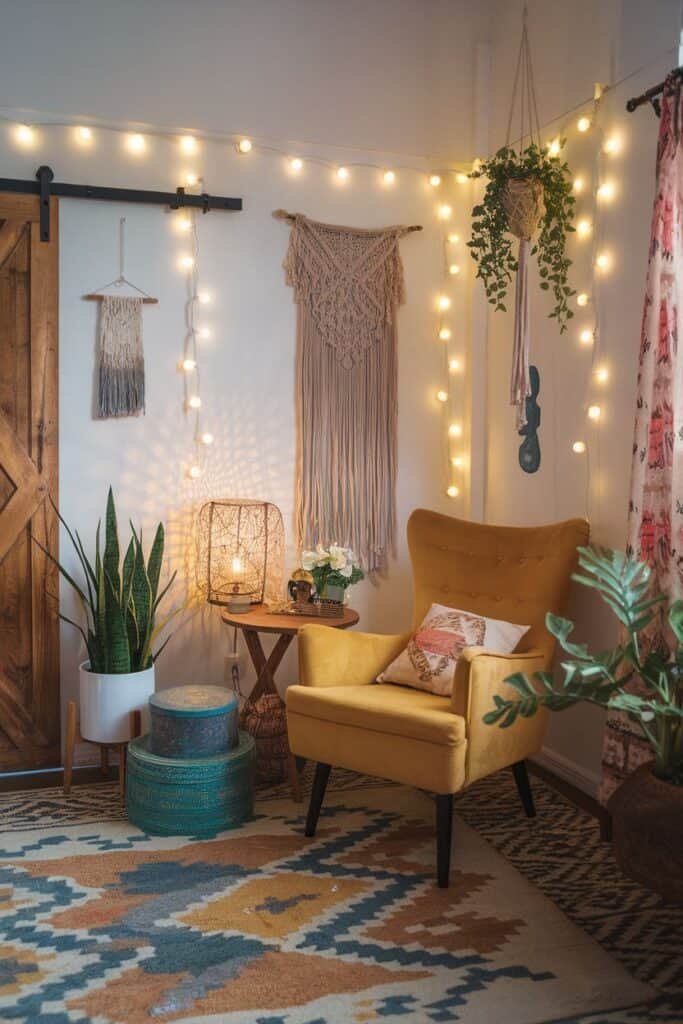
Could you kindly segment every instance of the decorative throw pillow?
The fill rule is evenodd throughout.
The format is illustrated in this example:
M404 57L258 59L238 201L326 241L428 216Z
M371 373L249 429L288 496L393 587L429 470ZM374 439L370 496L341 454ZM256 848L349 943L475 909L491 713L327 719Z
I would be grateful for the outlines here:
M378 677L377 682L392 682L445 696L451 695L457 661L465 647L479 646L500 654L512 653L529 627L489 618L433 603L419 628L406 647Z

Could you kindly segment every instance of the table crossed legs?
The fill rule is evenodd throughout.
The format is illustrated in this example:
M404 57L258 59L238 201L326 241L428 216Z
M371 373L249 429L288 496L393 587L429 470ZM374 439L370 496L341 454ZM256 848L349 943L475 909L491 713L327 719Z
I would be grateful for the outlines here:
M256 682L249 696L250 701L255 701L261 696L268 693L278 694L274 678L277 670L286 652L292 643L295 634L291 633L280 634L269 655L266 656L258 631L254 629L243 628L242 633L257 676ZM293 798L296 802L302 802L301 784L294 756L289 750L287 760L287 772Z

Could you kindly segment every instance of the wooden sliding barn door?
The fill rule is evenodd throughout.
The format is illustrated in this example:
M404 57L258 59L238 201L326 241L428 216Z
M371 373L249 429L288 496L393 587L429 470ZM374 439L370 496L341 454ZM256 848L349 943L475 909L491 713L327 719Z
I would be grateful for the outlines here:
M0 193L0 772L60 765L59 626L55 597L58 593L58 575L32 538L36 538L57 557L58 549L58 522L47 495L57 502L58 478L58 248L57 199L51 200L51 242L39 241L39 197Z

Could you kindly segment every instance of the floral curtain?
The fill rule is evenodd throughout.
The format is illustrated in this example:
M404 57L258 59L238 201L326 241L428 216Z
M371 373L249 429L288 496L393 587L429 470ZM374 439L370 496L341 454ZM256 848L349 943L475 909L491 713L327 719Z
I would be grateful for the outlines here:
M683 596L683 381L683 361L678 358L683 282L683 177L681 81L671 75L664 90L657 151L656 188L652 221L645 301L642 320L629 514L628 553L652 566L653 587L667 595L667 603ZM624 714L609 714L603 749L602 802L606 801L625 776L653 756L649 747ZM649 642L653 647L668 641L664 607L652 624Z

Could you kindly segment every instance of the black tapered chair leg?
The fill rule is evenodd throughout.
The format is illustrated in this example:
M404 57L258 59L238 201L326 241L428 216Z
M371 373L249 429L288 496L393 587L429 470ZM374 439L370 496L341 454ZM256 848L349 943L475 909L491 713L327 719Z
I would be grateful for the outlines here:
M536 815L535 807L527 769L526 762L523 760L512 765L512 769L519 795L527 817L532 818Z
M308 837L314 837L331 769L331 765L318 762L316 765L305 829L305 835Z
M453 816L453 796L449 794L436 794L437 854L437 869L438 887L443 888L448 888L449 884Z

